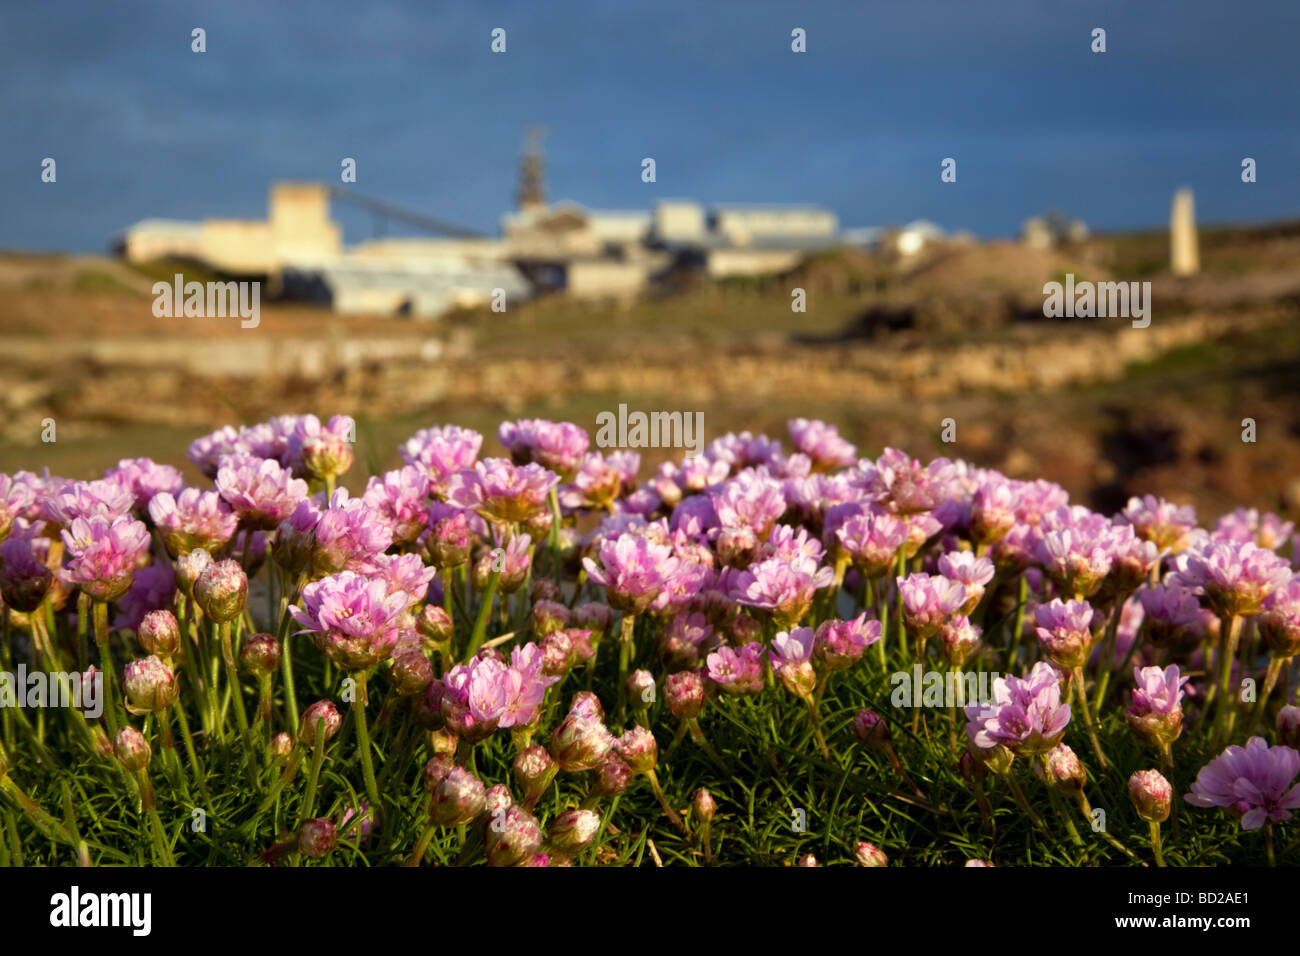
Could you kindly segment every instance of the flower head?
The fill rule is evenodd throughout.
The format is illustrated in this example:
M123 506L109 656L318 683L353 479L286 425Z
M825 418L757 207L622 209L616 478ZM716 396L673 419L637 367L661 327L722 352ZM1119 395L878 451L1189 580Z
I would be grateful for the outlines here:
M992 686L994 699L991 704L973 703L966 705L967 731L974 746L983 750L1002 744L1018 755L1031 755L1048 752L1060 741L1070 720L1071 712L1069 705L1061 702L1059 673L1050 663L1039 661L1026 679L1010 675L997 678Z
M1292 810L1300 806L1300 787L1292 786L1300 769L1300 753L1287 746L1270 747L1262 737L1252 737L1244 748L1233 744L1200 770L1184 800L1197 807L1223 807L1239 818L1245 830L1259 829L1266 822L1280 822L1290 819Z

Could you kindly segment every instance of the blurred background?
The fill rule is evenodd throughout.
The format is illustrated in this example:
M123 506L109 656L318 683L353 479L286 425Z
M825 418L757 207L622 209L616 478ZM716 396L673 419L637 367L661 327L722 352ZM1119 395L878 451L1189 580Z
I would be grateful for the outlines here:
M0 37L0 341L7 387L0 391L0 467L91 477L128 455L183 465L186 444L207 430L289 412L355 415L363 466L393 467L397 443L418 428L451 421L493 434L503 417L573 419L594 434L600 410L704 411L705 441L735 429L783 434L788 417L824 417L871 455L890 444L922 457L942 454L1064 484L1078 500L1111 510L1144 491L1199 505L1204 522L1237 504L1300 513L1300 59L1300 7L1288 0L1079 3L1038 0L919 0L909 3L307 3L63 2L5 10ZM1044 318L1044 284L1069 276L1077 282L1150 282L1151 326L1134 329L1126 318ZM237 316L156 316L154 284L260 282L259 323L243 329ZM647 449L641 474L669 453Z

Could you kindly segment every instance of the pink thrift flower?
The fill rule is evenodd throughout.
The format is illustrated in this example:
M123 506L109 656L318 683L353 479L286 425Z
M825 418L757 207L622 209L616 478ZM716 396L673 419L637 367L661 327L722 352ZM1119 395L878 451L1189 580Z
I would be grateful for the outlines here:
M378 515L390 527L394 544L406 545L414 541L424 529L429 519L431 484L427 475L422 469L408 465L400 469L387 472L381 477L374 476L370 478L362 499L367 507Z
M217 470L216 485L221 497L227 501L238 516L242 527L258 530L271 530L287 518L308 495L307 484L275 461L242 454L223 458Z
M993 685L994 701L988 705L976 702L966 705L967 730L973 745L983 751L1002 745L1019 755L1034 755L1050 751L1061 740L1071 716L1070 706L1061 702L1060 674L1050 663L1039 661L1026 679L1010 675L996 679Z
M290 615L304 628L299 633L310 633L319 648L346 671L365 670L389 656L398 639L400 618L409 598L402 592L389 593L387 581L380 577L367 577L348 570L305 585L299 596L299 605L289 606Z
M177 494L169 491L160 491L148 501L148 514L161 534L168 553L175 557L199 548L214 553L220 551L236 533L239 518L217 491L202 491L196 488L185 488Z
M464 469L451 477L447 485L447 495L449 502L459 507L475 511L488 521L505 524L525 522L545 508L548 494L558 484L558 476L536 464L517 466L508 460L495 458L476 462L473 469Z
M836 427L817 420L797 418L788 422L788 427L791 438L798 450L808 456L817 470L826 470L854 464L856 457L856 448L840 436Z
M1291 818L1291 810L1300 807L1300 788L1292 785L1300 769L1300 753L1287 746L1270 747L1262 737L1252 737L1244 748L1233 744L1201 769L1184 800L1197 807L1223 807L1239 818L1244 830L1258 829L1266 822L1281 822Z
M75 518L61 534L65 544L68 563L60 572L61 580L78 587L97 601L114 601L129 590L136 569L149 552L151 540L147 527L140 521L124 516L110 518L97 514L89 518Z
M625 532L612 540L607 538L602 542L598 553L599 563L588 557L583 559L583 565L591 580L605 587L609 605L626 614L640 614L652 604L679 568L680 563L668 546L653 543L643 536Z
M407 464L419 467L426 472L435 490L443 492L452 477L462 471L474 467L484 437L476 431L451 425L419 430L400 447L400 453Z

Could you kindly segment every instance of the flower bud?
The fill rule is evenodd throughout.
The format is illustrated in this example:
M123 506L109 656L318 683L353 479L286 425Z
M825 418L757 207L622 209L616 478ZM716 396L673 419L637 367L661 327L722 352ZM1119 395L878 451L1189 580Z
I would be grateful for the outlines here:
M550 751L560 768L570 773L594 769L605 759L613 745L613 738L600 719L572 712L560 723L552 735L550 743Z
M515 804L514 798L505 784L498 784L486 789L485 794L482 815L490 821L499 818L503 819L509 808Z
M716 810L716 803L710 792L706 788L701 788L695 792L693 800L694 813L702 822L707 823L714 817Z
M816 686L817 676L812 663L808 661L787 661L776 665L775 670L776 677L783 688L789 693L801 699L809 699Z
M279 668L281 660L281 647L277 639L269 634L261 633L252 635L245 641L240 653L240 661L246 670L258 676L267 676L273 673Z
M567 853L575 853L589 845L598 832L601 823L599 814L589 809L571 809L562 812L553 819L548 830L548 837L551 844L556 850Z
M170 610L161 609L148 612L142 619L137 631L137 637L141 646L148 654L156 655L165 659L170 658L180 650L181 638L178 622Z
M801 856L797 863L797 867L805 868L818 867L819 864L814 854L809 853Z
M602 705L597 695L588 691L580 691L572 697L568 714L581 716L592 717L598 720L603 720L605 713Z
M433 604L425 604L416 619L416 628L421 635L436 645L441 645L450 641L454 635L454 622L444 607Z
M611 755L595 769L591 783L592 794L599 796L614 796L625 792L630 785L633 776L632 771L626 762L616 755Z
M1043 782L1054 785L1071 794L1081 791L1086 782L1086 774L1082 764L1073 750L1062 742L1047 753L1048 768L1044 770L1041 760L1032 762L1035 775ZM1045 776L1050 772L1050 780Z
M576 627L592 631L593 640L597 640L609 632L611 620L611 610L607 605L596 602L588 602L574 606L570 622Z
M430 816L433 821L444 826L455 826L469 823L478 817L484 808L486 799L484 783L467 770L458 766L452 766L433 792L430 807Z
M533 604L531 611L531 623L533 635L537 638L543 638L552 633L569 627L572 615L567 606L556 601L540 600Z
M512 806L506 811L503 827L488 826L486 836L486 852L488 864L495 867L515 866L532 859L541 847L543 836L539 823L534 816L518 806Z
M971 748L971 752L976 759L983 763L989 772L1001 775L1009 772L1015 757L1014 753L1003 745L999 744L989 748Z
M994 865L991 861L978 859L968 859L964 865L964 867L970 868L971 867L993 867Z
M298 830L298 849L306 857L315 859L323 857L333 850L338 842L335 824L329 818L316 818L305 822Z
M286 732L280 732L275 734L270 743L270 751L273 757L278 758L283 758L288 756L292 751L294 747L294 741L292 736Z
M427 735L429 746L432 752L436 754L444 754L453 757L458 747L459 739L456 735L446 728L431 730Z
M426 764L422 776L425 789L428 793L433 794L455 765L452 755L447 753L436 753Z
M859 842L856 847L855 856L859 865L865 867L888 867L888 861L886 854L874 845L867 842Z
M301 717L298 732L298 738L303 747L312 748L317 744L316 727L318 722L323 721L323 739L318 742L322 745L334 736L341 727L342 719L333 702L328 700L320 700L308 707Z
M522 793L524 805L533 806L551 784L560 769L543 745L533 744L523 749L516 755L512 768L514 778Z
M127 726L122 728L117 735L115 745L115 752L118 760L125 769L130 772L142 771L148 766L152 753L150 746L141 732L132 727Z
M202 573L214 563L210 553L204 549L196 549L179 556L175 561L177 587L188 596L193 597L194 586Z
M407 697L426 694L433 681L434 675L431 661L421 653L414 651L393 656L391 674L396 694Z
M657 760L657 743L651 731L638 725L631 728L615 741L615 748L618 754L628 765L634 774L647 774L654 770Z
M123 683L127 701L126 707L131 713L139 715L161 711L177 700L179 689L175 676L163 661L157 656L152 656L130 662L125 666Z
M429 532L423 539L431 563L442 569L453 569L465 564L469 559L471 547L467 515L461 511L433 521Z
M891 735L888 725L880 715L869 709L860 709L853 719L852 726L853 731L858 740L870 747L877 748L883 748L891 742Z
M959 770L968 784L974 785L982 782L989 772L985 764L979 760L968 749L963 751L959 759Z
M1139 816L1146 821L1158 823L1168 818L1171 810L1172 788L1166 778L1155 770L1137 771L1130 778L1128 784L1129 795Z
M345 436L331 431L322 432L304 439L301 444L301 458L303 466L309 476L321 480L342 475L348 471L354 460L354 453L350 443Z
M940 627L939 636L945 658L953 667L962 667L976 655L981 645L981 628L971 624L966 615L957 615L946 620Z
M542 577L534 580L530 590L530 598L535 603L546 601L559 602L562 596L559 587L549 578Z
M6 556L0 566L0 596L8 607L20 613L30 613L40 608L55 581L54 573L27 544L12 544L6 550Z
M656 684L653 676L648 670L638 669L631 674L626 682L627 700L634 710L643 710L648 709L655 699Z
M1286 705L1280 709L1276 718L1277 742L1295 749L1300 749L1300 708L1293 705Z
M759 546L759 541L753 529L745 526L737 528L724 528L719 532L716 540L715 549L719 561L724 565L735 568L748 568L755 560Z
M199 576L194 585L194 599L209 620L219 623L231 621L242 613L246 605L248 586L248 579L244 570L237 561L226 559L207 567Z
M665 702L670 712L679 719L686 720L698 717L705 703L705 688L703 680L698 671L681 671L669 675L665 678L663 690Z

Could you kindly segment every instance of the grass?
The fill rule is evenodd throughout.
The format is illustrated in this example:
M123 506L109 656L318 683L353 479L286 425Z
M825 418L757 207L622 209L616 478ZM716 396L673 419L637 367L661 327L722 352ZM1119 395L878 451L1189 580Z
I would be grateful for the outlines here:
M630 865L703 865L699 823L686 812L697 789L709 788L719 808L710 830L714 865L790 866L808 852L823 864L852 864L857 841L873 842L899 865L960 866L968 859L989 859L1000 865L1134 866L1135 861L1094 831L1074 805L1067 808L1083 840L1076 845L1022 758L1012 771L1047 827L1039 829L1025 816L1002 779L985 781L991 813L986 820L949 744L949 721L944 709L925 709L920 734L911 734L911 709L891 706L891 674L911 670L912 660L894 637L885 664L871 647L855 667L834 674L820 708L831 759L820 756L804 704L775 686L754 697L720 697L704 709L702 728L730 772L724 774L689 738L666 754L678 727L659 695L643 716L660 743L659 776L668 801L690 822L686 835L671 827L643 778L636 778L611 813L608 799L597 805L608 817L604 843L585 851L575 862ZM256 749L257 782L248 781L240 737L228 730L199 741L196 768L180 748L174 761L155 742L151 774L169 852L180 865L261 865L260 854L291 836L301 819L307 764L279 794L252 835L241 833L284 765ZM11 778L74 834L90 864L151 866L161 859L136 787L116 765L93 754L66 712L4 711ZM429 740L398 748L400 713L383 720L387 692L381 670L371 683L370 725L385 808L383 830L363 840L341 833L338 849L312 865L394 866L403 862L422 831L426 802L420 771L431 753ZM1105 811L1106 831L1143 863L1151 860L1146 828L1129 803L1125 785L1130 772L1156 767L1156 754L1138 744L1125 726L1115 693L1102 719L1099 737L1115 769L1099 776L1081 722L1073 718L1065 739L1091 770L1086 792L1093 808ZM1177 825L1164 825L1165 858L1169 865L1263 865L1263 836L1244 833L1221 811L1195 809L1176 800ZM314 813L337 821L366 798L351 717L329 745ZM77 861L78 849L47 837L11 803L0 811L1 864L68 865ZM339 695L341 675L301 637L293 650L298 704ZM862 706L874 709L888 722L899 759L925 797L917 797L880 750L864 747L851 732L852 717ZM499 731L474 748L473 764L486 784L512 783L510 767L515 751L510 734ZM1183 737L1175 745L1174 793L1186 793L1199 767L1213 755L1202 743L1202 729L1193 710ZM541 822L586 798L586 775L561 773L536 810ZM543 742L587 677L579 669L550 691L537 739ZM615 655L611 636L599 654L594 683L616 734L623 726L614 713ZM990 647L968 670L1009 671L1005 657L1007 616L987 622ZM462 853L466 834L444 827L431 843L426 862L451 866ZM660 671L650 651L652 625L641 620L634 664ZM1300 864L1300 854L1283 828L1278 863ZM276 730L286 729L284 696L275 696ZM139 655L128 635L119 635L119 651ZM246 681L241 693L251 707L256 688ZM189 724L199 727L198 710L190 709ZM14 647L25 656L30 645L22 639Z

